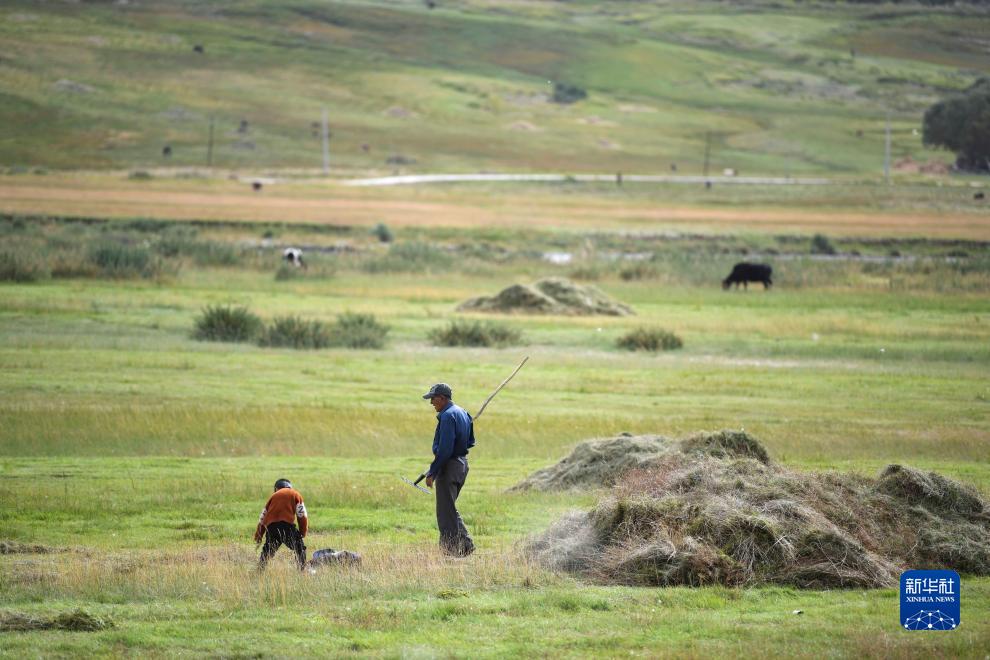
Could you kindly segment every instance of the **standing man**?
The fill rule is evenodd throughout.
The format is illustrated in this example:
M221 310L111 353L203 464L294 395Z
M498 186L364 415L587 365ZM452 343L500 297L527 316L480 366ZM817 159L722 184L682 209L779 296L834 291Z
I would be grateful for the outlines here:
M456 507L456 501L465 482L468 472L467 453L475 444L472 418L465 410L452 402L452 390L446 383L437 383L422 397L430 401L437 413L437 422L432 448L435 458L427 473L426 482L428 487L435 487L437 521L440 534L440 547L446 554L459 557L467 557L476 549Z

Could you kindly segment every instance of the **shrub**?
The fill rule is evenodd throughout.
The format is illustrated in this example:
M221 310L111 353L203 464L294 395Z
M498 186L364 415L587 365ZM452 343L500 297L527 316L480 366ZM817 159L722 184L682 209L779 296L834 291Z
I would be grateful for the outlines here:
M433 329L429 335L430 340L437 346L473 346L487 347L496 346L501 347L519 344L522 338L521 332L504 324L492 322L461 320L454 320L447 327Z
M617 345L621 348L633 351L639 350L656 352L662 350L672 350L681 348L684 344L679 337L671 332L660 328L649 328L641 327L633 330L617 340Z
M27 282L33 282L50 277L51 273L48 266L40 255L17 250L5 250L0 252L0 281Z
M378 223L371 231L372 235L376 237L380 242L389 243L393 241L394 235L387 225L383 223Z
M554 82L552 101L559 104L571 104L587 98L587 91L578 86L559 82Z
M347 312L340 315L330 331L330 340L332 345L348 348L370 348L379 349L384 347L386 336L390 327L379 323L373 315Z
M330 343L330 336L327 328L322 322L304 320L298 317L289 316L275 318L263 331L259 339L260 346L287 347L301 349L316 349L328 347Z
M139 276L152 277L160 272L160 263L153 259L151 253L147 248L127 245L122 243L111 241L105 241L92 246L88 253L88 260L100 269L105 276L118 278Z
M834 255L838 252L828 237L822 234L816 234L812 238L810 251L813 254Z
M392 244L387 254L365 263L363 268L371 273L388 272L414 272L419 273L442 272L449 269L453 260L449 254L429 244L417 242Z
M942 147L954 151L957 157L956 166L964 170L987 172L990 168L990 78L982 77L961 93L937 102L926 111L923 121L923 141L926 146Z
M244 307L218 306L208 306L203 311L200 317L196 320L193 335L194 339L209 341L240 342L248 341L257 336L262 326L261 319Z

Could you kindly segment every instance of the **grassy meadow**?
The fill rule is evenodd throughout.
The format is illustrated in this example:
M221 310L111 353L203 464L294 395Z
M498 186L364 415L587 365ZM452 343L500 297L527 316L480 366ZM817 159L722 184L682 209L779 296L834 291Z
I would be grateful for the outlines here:
M964 88L990 67L990 57L980 44L990 20L979 4L929 7L787 2L560 3L535 0L511 4L470 0L428 3L239 0L138 3L46 3L12 0L0 8L0 163L13 173L37 170L220 167L252 170L274 168L315 172L322 165L318 121L326 107L331 123L331 157L335 172L543 170L653 172L701 173L707 143L712 173L730 167L744 174L880 176L886 115L891 116L894 158L947 164L952 155L924 150L918 132L923 111L942 96ZM588 97L574 103L552 102L556 85L578 86ZM208 147L211 120L214 132L212 153Z
M510 487L587 439L648 432L678 438L704 430L745 429L788 469L875 474L892 462L940 472L990 495L990 235L983 178L949 171L954 154L924 148L919 134L925 109L990 72L990 14L977 2L934 7L902 3L547 1L238 0L74 3L9 0L0 5L0 656L617 657L985 657L990 644L990 577L963 576L961 627L932 636L900 629L896 589L636 588L586 582L534 563L522 546L567 511L592 508L602 492L507 492ZM451 383L456 401L472 412L526 355L530 361L481 418L460 508L479 550L466 560L445 560L438 551L432 498L401 483L429 465L435 413L419 396L435 381ZM829 178L828 186L534 183L356 187L347 179L409 173L539 172L697 175L706 173ZM305 497L311 519L307 547L355 550L364 564L299 575L285 550L259 575L252 538L259 512L279 477L289 477ZM636 312L626 317L459 314L459 302L550 275L596 286ZM242 307L259 317L268 341L286 328L307 328L328 347L310 350L195 339L196 323L216 307ZM454 322L493 321L506 346L456 347L433 340ZM773 264L774 287L722 291L720 281L743 259ZM388 328L382 348L345 349L343 321L370 318ZM620 349L622 337L661 331L675 334L682 348L654 353ZM319 120L329 113L330 173L323 175ZM279 258L287 246L302 247L309 268L296 271ZM894 163L889 185L880 185L888 118Z
M876 473L888 463L904 463L953 476L990 495L988 245L976 239L884 238L882 224L861 236L824 238L839 255L814 254L809 234L584 232L578 228L396 227L390 244L362 226L330 227L312 223L115 221L4 216L0 271L28 275L0 283L0 501L5 554L0 555L0 615L51 616L80 608L115 625L97 632L46 630L6 633L2 653L12 655L228 654L421 656L588 655L946 655L979 657L990 638L990 580L964 577L963 626L948 636L915 635L898 629L896 591L804 591L788 587L646 589L589 584L545 570L524 557L519 543L568 510L592 506L595 494L506 493L507 488L585 439L627 432L685 436L700 430L741 427L762 441L775 459L798 469ZM526 354L531 360L481 419L461 508L480 550L468 560L443 560L436 551L432 499L400 483L427 465L434 414L418 396L435 380L451 382L456 400L472 411ZM635 317L495 316L496 321L521 332L522 343L500 349L434 346L429 333L456 318L481 319L453 311L466 298L551 274L593 284L636 309ZM207 305L244 305L266 321L288 315L331 324L343 312L370 314L390 328L383 350L301 350L193 340L193 323ZM364 554L364 566L298 576L284 551L265 576L255 574L252 530L275 477L289 476L305 496L312 520L308 548L346 548ZM718 281L742 258L768 260L776 266L773 290L722 291ZM620 350L617 339L636 327L663 327L683 338L684 348L652 355ZM308 244L306 272L280 267L280 245ZM554 265L545 253L570 253L572 262Z

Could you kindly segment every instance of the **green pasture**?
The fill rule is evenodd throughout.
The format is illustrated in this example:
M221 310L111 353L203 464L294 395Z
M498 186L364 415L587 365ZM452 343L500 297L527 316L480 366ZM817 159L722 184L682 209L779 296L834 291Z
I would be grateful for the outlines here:
M3 260L31 255L49 271L29 282L0 281L0 539L0 614L53 615L81 608L116 624L100 632L4 632L3 655L306 655L419 656L593 655L982 656L990 639L990 581L964 576L962 626L952 634L924 635L898 629L896 591L804 591L785 587L644 589L588 584L531 564L521 543L569 509L591 507L595 493L508 493L507 488L585 439L627 432L684 436L704 429L743 428L766 445L773 459L800 471L838 470L874 474L890 463L905 463L961 479L990 495L990 317L985 242L834 241L847 258L824 260L809 254L809 236L723 235L662 239L603 232L404 229L386 246L365 230L150 222L89 223L5 217ZM479 421L462 510L480 548L469 560L442 560L435 548L432 500L399 481L428 465L434 418L420 394L437 379L452 383L457 401L472 411L526 354L531 360ZM455 318L459 301L548 275L581 276L637 311L627 318L499 315L495 320L522 331L524 344L503 349L434 347L428 333ZM289 314L330 323L344 310L371 314L391 327L385 350L297 350L194 341L192 323L207 305L242 304L266 320ZM251 534L274 479L289 476L305 496L312 520L308 548L346 548L364 554L364 566L298 576L284 553L264 576L255 575ZM743 251L775 264L775 288L723 292L718 284ZM88 254L109 239L159 260L156 270L142 274L99 271ZM654 355L617 349L617 337L639 326L668 328L684 340L683 349ZM356 248L347 253L308 252L308 271L277 278L281 240L329 245L344 238ZM582 255L573 263L555 266L541 256L556 250ZM645 251L638 261L614 255Z
M950 634L920 634L898 630L896 590L816 592L776 586L754 589L605 587L550 574L524 560L515 542L567 508L591 504L589 495L506 495L504 488L540 461L509 458L476 460L461 502L480 549L467 561L443 561L434 551L431 500L394 477L418 469L417 460L387 457L351 459L282 456L270 458L2 458L5 495L32 491L33 511L4 509L4 528L19 530L21 539L47 543L60 549L57 554L7 554L1 560L5 609L38 616L82 607L93 615L111 618L116 627L99 632L6 632L3 655L216 655L220 644L224 655L503 657L507 655L597 656L634 655L684 656L759 653L776 656L928 656L981 657L989 632L985 614L990 604L988 579L964 578L962 626ZM330 569L315 575L297 575L284 552L262 577L254 573L250 538L257 512L268 493L269 474L291 474L308 500L312 529L306 540L309 548L342 547L361 551L366 559L360 569Z
M924 110L942 95L964 88L990 67L979 40L990 24L986 12L975 6L877 8L852 4L674 2L670 4L515 2L510 11L494 2L440 2L432 11L423 3L274 1L44 4L15 0L0 8L0 162L7 170L92 168L109 169L206 166L209 122L214 121L214 168L301 168L312 172L321 166L320 136L313 126L327 107L332 128L331 159L339 172L540 170L656 172L676 164L680 173L700 173L708 140L712 172L732 167L744 174L822 174L863 177L880 175L885 117L891 113L895 157L949 162L951 154L926 151L916 133ZM569 105L549 102L555 82L581 86L588 99ZM172 146L172 157L161 156L164 145Z

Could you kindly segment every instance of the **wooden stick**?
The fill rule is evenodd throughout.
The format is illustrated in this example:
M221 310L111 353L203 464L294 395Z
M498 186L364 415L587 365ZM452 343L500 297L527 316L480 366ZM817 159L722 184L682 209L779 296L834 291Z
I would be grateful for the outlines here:
M528 356L527 355L516 368L498 387L485 401L481 406L479 410L476 414L473 419L476 420L480 417L489 403L498 393L518 372L528 360Z

